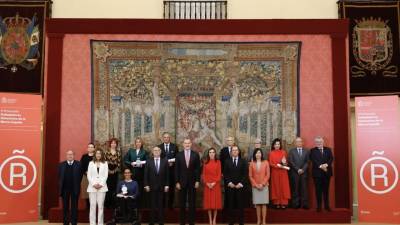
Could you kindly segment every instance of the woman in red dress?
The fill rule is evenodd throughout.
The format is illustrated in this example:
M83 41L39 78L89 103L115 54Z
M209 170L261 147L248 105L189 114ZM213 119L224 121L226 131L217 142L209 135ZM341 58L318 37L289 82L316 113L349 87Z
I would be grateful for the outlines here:
M289 168L287 162L287 155L286 151L282 149L281 142L279 138L273 140L271 147L271 152L269 158L271 170L271 180L270 184L271 190L271 199L276 208L280 209L280 208L284 209L287 207L289 199L291 198L289 181L288 176L288 172Z
M216 151L214 148L210 148L206 153L203 163L202 178L204 184L204 188L203 209L208 210L209 224L212 225L216 225L217 210L222 208L220 180L221 180L221 165L220 161L216 157Z

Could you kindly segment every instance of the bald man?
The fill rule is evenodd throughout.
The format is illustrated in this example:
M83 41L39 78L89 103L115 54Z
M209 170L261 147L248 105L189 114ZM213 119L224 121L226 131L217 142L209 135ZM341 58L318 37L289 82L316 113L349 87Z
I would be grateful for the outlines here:
M82 176L81 170L81 166L79 161L74 160L75 154L71 149L66 152L66 160L59 164L59 170L58 174L59 178L59 193L62 198L63 202L63 224L66 225L70 224L75 225L77 224L77 218L78 202L80 191L80 187Z

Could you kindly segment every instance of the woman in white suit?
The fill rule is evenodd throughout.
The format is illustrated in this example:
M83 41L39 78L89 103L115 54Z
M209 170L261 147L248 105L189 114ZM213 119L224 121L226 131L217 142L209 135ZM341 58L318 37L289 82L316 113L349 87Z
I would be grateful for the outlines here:
M108 190L106 182L108 175L108 166L103 153L102 150L96 150L93 159L89 164L88 169L87 176L89 184L87 190L89 194L90 206L90 225L96 225L96 203L98 207L98 216L97 225L104 225L104 202L106 193Z

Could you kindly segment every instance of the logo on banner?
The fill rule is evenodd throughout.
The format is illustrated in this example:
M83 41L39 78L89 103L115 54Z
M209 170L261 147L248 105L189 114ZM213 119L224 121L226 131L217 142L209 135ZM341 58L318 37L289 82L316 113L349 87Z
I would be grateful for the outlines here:
M379 194L380 195L385 194L393 190L396 186L398 182L398 170L395 164L389 159L383 156L385 151L373 151L372 157L365 161L362 165L360 171L360 179L363 186L369 191L375 194Z
M372 75L376 75L378 70L383 70L382 75L389 77L396 77L398 72L398 67L394 65L388 66L391 61L393 54L393 39L391 29L388 25L388 21L382 21L381 18L363 18L360 20L356 20L356 24L353 29L353 55L359 66L351 66L351 73L352 77L362 77L366 76L366 72L364 70L370 71Z
M0 16L0 68L7 69L7 65L11 65L11 71L16 73L18 69L17 66L18 65L28 70L34 69L38 62L40 56L39 49L40 34L39 25L36 25L37 21L36 14L30 19L26 17L21 17L17 13L15 17L7 17L3 19Z
M2 188L11 193L22 193L28 191L34 184L36 180L37 174L36 166L33 161L24 155L25 150L14 149L12 153L13 155L7 158L1 163L0 168L0 184Z

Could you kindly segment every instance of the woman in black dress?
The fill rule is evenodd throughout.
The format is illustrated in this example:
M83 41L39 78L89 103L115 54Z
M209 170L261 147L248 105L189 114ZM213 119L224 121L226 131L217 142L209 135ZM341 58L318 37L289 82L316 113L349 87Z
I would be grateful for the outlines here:
M89 143L87 146L87 153L83 155L82 156L80 161L81 165L82 178L81 185L81 192L80 194L81 198L85 200L86 204L86 208L89 209L90 206L89 201L89 196L87 191L88 183L87 174L89 162L93 160L93 158L95 150L95 146L93 143Z
M118 181L119 181L119 175L121 171L121 152L119 148L119 144L118 139L114 138L111 138L108 143L108 148L106 152L105 153L105 158L108 164L108 172L107 185L109 190L106 194L105 205L106 208L114 208L115 206L115 193Z

